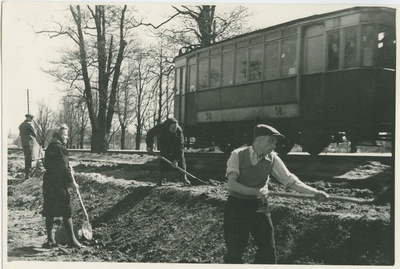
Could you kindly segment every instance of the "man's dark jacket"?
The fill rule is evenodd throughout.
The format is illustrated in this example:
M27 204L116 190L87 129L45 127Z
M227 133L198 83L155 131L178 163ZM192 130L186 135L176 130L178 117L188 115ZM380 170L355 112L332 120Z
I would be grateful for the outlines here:
M183 155L184 149L184 137L182 129L178 124L177 128L177 132L173 133L169 130L169 126L176 121L169 119L155 126L147 132L146 142L147 146L152 148L153 146L154 137L157 136L157 142L161 155L172 161L177 159L177 161L181 160Z

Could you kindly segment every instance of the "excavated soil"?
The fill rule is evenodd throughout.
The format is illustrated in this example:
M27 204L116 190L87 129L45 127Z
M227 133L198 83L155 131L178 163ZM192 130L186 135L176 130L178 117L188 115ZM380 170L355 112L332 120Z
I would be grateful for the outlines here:
M178 182L169 182L160 187L154 187L157 176L157 160L152 156L113 154L75 154L70 156L75 175L93 227L93 240L83 242L85 247L79 250L72 249L65 245L48 250L40 247L47 238L42 215L42 178L44 170L39 171L35 176L27 180L23 179L24 162L22 152L8 152L7 201L7 262L19 261L96 262L153 263L221 263L225 248L223 237L223 214L227 196L227 186L220 171L212 181L214 186L200 186L184 187ZM274 226L279 264L369 265L392 265L394 261L393 215L390 188L378 193L385 186L389 186L393 180L392 165L378 161L326 163L308 161L308 163L288 162L288 167L307 183L334 195L367 199L379 198L375 204L357 204L334 201L319 203L312 200L278 197L269 197ZM84 218L76 194L72 194L75 211L73 217L77 228ZM254 259L255 247L251 238L244 258L247 264ZM272 179L270 188L275 191L288 191ZM192 170L199 178L206 178L209 169ZM65 238L58 227L56 235L60 242ZM61 227L61 220L57 220L56 226Z

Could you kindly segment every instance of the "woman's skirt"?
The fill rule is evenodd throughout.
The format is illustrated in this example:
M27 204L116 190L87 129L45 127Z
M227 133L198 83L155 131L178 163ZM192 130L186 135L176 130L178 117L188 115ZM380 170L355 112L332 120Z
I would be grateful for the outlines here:
M72 211L72 207L71 202L70 195L67 188L65 183L64 183L59 179L55 178L51 178L45 173L43 181L43 194L44 198L43 209L43 216L48 217L63 217L67 219L71 217Z

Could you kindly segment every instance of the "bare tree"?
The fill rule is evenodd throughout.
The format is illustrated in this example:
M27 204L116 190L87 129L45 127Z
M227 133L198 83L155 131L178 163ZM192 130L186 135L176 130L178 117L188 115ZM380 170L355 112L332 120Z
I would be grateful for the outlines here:
M115 111L119 79L121 72L121 67L124 57L124 53L127 43L125 40L128 30L126 15L127 6L113 6L97 5L93 7L88 5L85 9L81 9L80 5L73 6L71 5L69 9L73 20L73 27L59 25L59 29L53 30L40 31L37 33L48 33L52 37L56 37L62 35L66 35L73 41L78 50L68 52L63 55L63 59L62 68L52 73L60 80L70 84L70 89L80 91L85 101L92 129L91 144L92 151L99 152L108 150L108 140Z
M155 79L154 72L154 66L151 64L152 60L152 55L147 51L143 49L141 53L137 53L133 62L132 69L133 67L133 80L134 97L136 110L135 137L136 135L135 142L136 142L135 149L139 151L142 135L143 129L145 124L148 120L151 115L150 114L152 102L154 99L155 93L155 89L156 85L153 83Z
M171 6L176 12L158 26L151 23L136 22L136 26L141 25L150 26L155 29L159 29L167 25L170 25L166 30L159 33L162 37L168 40L172 44L177 44L180 48L180 53L199 47L205 47L222 40L247 32L251 29L247 27L247 18L251 15L246 8L242 6L235 6L232 8L222 7L217 10L217 5L200 5L194 6L182 5L179 7Z
M35 126L38 132L37 137L38 143L43 147L45 147L48 142L51 137L51 133L54 127L54 115L52 109L43 100L39 102L38 103L38 110L39 112L37 116L35 121L34 121L36 126Z
M174 51L168 48L171 48L170 44L166 43L159 37L159 41L156 47L151 48L153 56L154 64L153 64L155 68L152 71L155 77L155 86L157 90L154 107L154 120L153 124L157 124L161 122L165 116L167 117L171 109L173 102L174 92L173 94L174 72L174 64L173 60L174 56Z
M89 119L87 111L87 107L82 99L78 99L75 106L75 120L77 125L78 133L78 137L76 145L77 148L83 149L84 147L84 141L87 134L88 125L89 123Z
M74 8L70 7L71 12L77 27L78 36L83 79L85 86L85 96L92 128L91 149L94 151L105 151L108 147L107 138L109 134L115 110L116 94L124 50L127 43L124 39L124 26L125 14L127 6L124 6L120 13L119 38L119 48L114 67L111 66L113 59L113 35L110 35L109 39L106 38L106 29L110 19L106 17L106 6L96 6L94 11L88 6L95 24L97 42L98 78L99 108L97 118L94 112L92 93L92 87L87 67L87 57L84 39L82 22L81 17L80 6L79 5ZM111 90L108 85L110 80L112 79ZM109 42L109 47L107 52L106 44Z
M135 101L134 90L132 85L132 81L134 73L132 69L128 66L126 74L122 76L121 84L120 82L119 86L119 90L117 93L117 97L116 110L120 126L121 135L120 140L121 145L121 149L125 149L125 145L126 133L129 126L133 123L135 119L136 112L135 105L134 107Z
M112 147L114 150L115 146L115 140L120 132L120 130L121 126L117 123L119 123L119 120L114 118L112 124L112 129L110 131L110 135L109 135L107 143L110 144L112 141Z
M62 108L58 116L58 124L66 124L69 129L68 137L69 135L68 147L73 148L83 148L84 144L84 140L86 135L86 131L88 127L89 120L88 116L86 112L86 105L84 104L82 99L72 96L68 96L63 99L62 104Z

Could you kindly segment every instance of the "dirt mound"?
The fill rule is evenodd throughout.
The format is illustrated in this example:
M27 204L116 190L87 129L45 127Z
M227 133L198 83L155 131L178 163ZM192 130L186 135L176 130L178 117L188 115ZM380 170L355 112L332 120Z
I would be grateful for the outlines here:
M40 214L42 205L41 186L41 173L27 181L18 177L23 168L15 164L8 166L17 168L9 171L8 184L9 191L8 202L8 260L144 262L159 263L221 263L225 248L223 237L223 215L227 194L226 185L183 187L178 183L168 183L161 187L153 187L157 171L146 166L146 160L141 170L136 166L131 171L126 167L119 173L112 173L112 164L105 164L110 160L104 159L93 163L100 171L78 162L74 164L76 173L75 177L79 185L93 228L94 237L92 241L83 243L88 247L77 251L55 249L45 252L37 249L46 239L43 219ZM278 263L285 264L387 265L393 264L393 232L390 220L390 207L386 202L382 205L360 205L337 202L316 203L315 201L280 197L270 197L270 203L277 245ZM370 189L351 187L347 181L331 178L331 181L317 181L309 183L315 187L329 189L333 194L365 198L372 198L374 193ZM76 224L84 218L76 194L72 194L75 211L73 216ZM251 240L244 258L248 264L253 261L255 250L254 242ZM278 191L286 191L281 186L271 181L271 189ZM145 180L138 180L146 175ZM21 247L28 247L29 251Z

